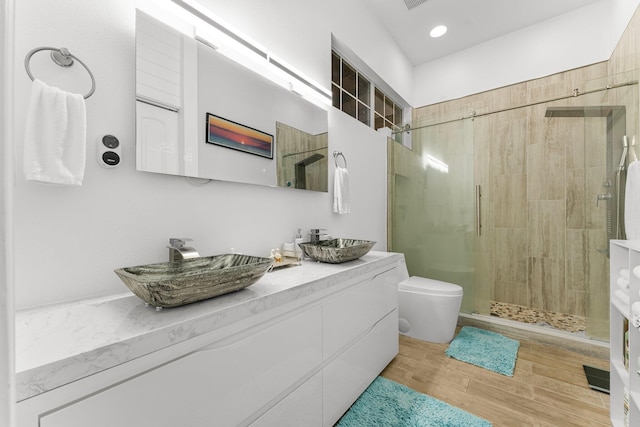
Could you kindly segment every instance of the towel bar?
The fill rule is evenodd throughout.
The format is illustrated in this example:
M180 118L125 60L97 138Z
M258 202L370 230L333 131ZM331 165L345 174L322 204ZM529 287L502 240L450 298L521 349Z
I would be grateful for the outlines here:
M342 158L344 162L344 168L347 168L347 163L346 158L343 153L338 151L334 151L333 154L333 155L335 162L335 166L338 167L339 167L338 162L338 157L342 157Z
M74 60L78 61L86 70L91 78L92 84L91 90L84 96L85 100L95 92L96 84L94 76L86 64L63 47L59 49L51 47L39 47L28 52L25 58L25 68L28 75L33 82L34 78L29 67L30 60L34 53L45 50L50 50L52 60L58 65L62 67L69 67L73 64Z

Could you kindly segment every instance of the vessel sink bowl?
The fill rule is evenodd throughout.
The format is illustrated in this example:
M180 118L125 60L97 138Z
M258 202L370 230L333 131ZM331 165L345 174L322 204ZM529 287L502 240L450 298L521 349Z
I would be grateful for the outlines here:
M337 238L316 242L312 242L300 243L299 245L306 256L316 261L336 264L351 261L361 257L370 251L376 242L374 241L349 239L343 238Z
M115 272L130 290L137 296L149 304L156 307L175 307L210 298L242 289L256 283L269 269L273 263L273 259L237 254L224 254L215 256L194 258L173 262L168 262L115 269Z

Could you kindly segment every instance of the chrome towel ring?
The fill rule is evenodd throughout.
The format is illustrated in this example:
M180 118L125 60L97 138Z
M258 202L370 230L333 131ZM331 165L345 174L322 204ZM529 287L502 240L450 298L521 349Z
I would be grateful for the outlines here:
M338 157L342 157L344 164L344 168L347 168L347 163L346 158L343 154L343 153L338 151L334 151L333 154L334 159L336 168L337 167L339 167L338 161Z
M69 52L69 50L63 47L62 48L44 47L39 47L28 52L25 58L25 68L28 75L33 82L34 78L30 70L29 64L32 56L39 51L48 50L52 51L50 55L53 61L58 65L62 67L69 67L74 64L74 60L78 61L86 70L91 78L92 84L90 91L84 96L84 100L88 98L95 92L96 84L94 76L86 64L78 58Z

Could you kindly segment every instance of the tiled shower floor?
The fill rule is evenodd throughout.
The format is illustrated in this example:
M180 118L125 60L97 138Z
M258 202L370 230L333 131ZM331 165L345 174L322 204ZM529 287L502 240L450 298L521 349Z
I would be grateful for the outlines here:
M581 335L584 335L586 329L585 318L581 316L559 313L535 309L523 306L493 301L491 301L490 315L501 318L546 327Z

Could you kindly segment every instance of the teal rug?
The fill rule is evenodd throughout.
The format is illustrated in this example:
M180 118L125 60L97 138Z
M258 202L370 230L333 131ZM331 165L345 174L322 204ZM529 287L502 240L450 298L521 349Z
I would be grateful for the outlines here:
M335 427L488 427L493 426L490 422L436 399L413 390L405 386L382 377L377 377L352 406Z
M445 353L450 357L508 376L513 376L517 354L520 344L517 340L511 339L497 333L469 326L464 326L448 347Z

